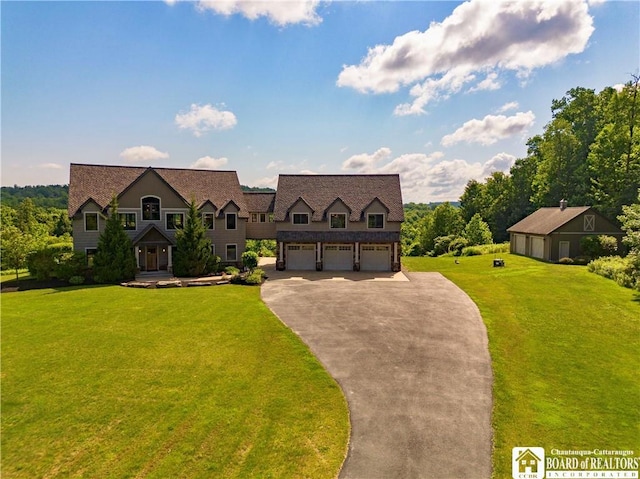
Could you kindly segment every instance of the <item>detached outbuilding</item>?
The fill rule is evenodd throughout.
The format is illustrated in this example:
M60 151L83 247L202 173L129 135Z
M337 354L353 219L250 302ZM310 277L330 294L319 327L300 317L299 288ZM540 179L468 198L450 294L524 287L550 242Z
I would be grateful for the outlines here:
M549 207L541 208L506 230L510 233L510 252L554 262L566 257L572 258L581 255L580 244L583 237L593 235L606 235L616 237L620 249L624 232L609 220L589 206L575 207L568 207L567 202L562 200L559 207Z

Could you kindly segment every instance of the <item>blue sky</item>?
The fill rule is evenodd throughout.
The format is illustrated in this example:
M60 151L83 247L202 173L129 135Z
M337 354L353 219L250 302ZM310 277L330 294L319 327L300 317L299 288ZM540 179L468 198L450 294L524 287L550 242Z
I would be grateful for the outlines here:
M400 173L405 201L457 200L469 179L482 179L494 171L507 171L515 159L526 154L526 139L541 132L550 118L551 101L577 85L597 90L629 81L640 65L640 1L579 0L502 2L477 0L465 2L421 1L245 2L230 0L223 2L2 2L2 185L67 184L69 162L237 170L241 183L253 186L275 186L278 173Z

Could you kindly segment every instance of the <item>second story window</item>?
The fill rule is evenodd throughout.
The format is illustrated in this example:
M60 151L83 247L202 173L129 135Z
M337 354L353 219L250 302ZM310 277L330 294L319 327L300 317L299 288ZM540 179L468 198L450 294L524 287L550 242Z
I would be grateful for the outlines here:
M134 213L119 213L119 217L122 225L125 230L136 230L136 214Z
M367 219L367 227L370 229L380 229L384 228L384 214L380 214L376 213L377 214L368 214Z
M346 227L346 214L344 213L331 213L330 216L330 228L333 229L345 229Z
M169 230L182 229L184 225L184 215L181 213L168 213L166 216L166 228Z
M214 228L214 213L203 213L202 217L203 221L204 228L207 230L213 230Z
M226 213L226 229L229 230L235 230L237 227L237 217L236 213Z
M160 221L160 199L156 197L143 197L142 200L142 216L143 220L148 221Z
M293 213L292 216L292 223L295 225L308 225L309 223L309 214L307 213Z
M85 231L98 231L98 213L85 213Z

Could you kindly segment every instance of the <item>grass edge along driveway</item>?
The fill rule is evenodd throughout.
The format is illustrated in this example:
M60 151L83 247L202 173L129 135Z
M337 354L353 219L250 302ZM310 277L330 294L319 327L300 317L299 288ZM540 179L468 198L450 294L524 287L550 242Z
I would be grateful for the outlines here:
M640 456L640 413L637 406L640 402L640 298L638 294L619 286L614 282L588 272L582 267L550 264L505 253L506 268L492 268L492 255L460 258L457 265L451 257L429 258L403 258L403 266L410 271L438 271L462 288L477 304L487 328L494 375L494 407L492 421L494 432L493 477L500 479L511 477L511 448L519 446L538 446L547 449L628 449Z
M342 391L301 341L276 318L260 300L259 289L232 285L207 288L187 288L164 290L140 290L117 287L78 287L2 294L2 478L59 477L188 477L335 478L345 457L349 433L348 409Z

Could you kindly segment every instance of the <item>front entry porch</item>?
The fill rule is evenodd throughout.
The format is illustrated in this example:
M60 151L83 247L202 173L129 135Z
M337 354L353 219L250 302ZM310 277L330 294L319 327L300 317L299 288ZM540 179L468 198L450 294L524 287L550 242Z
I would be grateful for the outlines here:
M133 241L135 254L138 270L141 272L162 272L160 271L172 272L173 246L171 239L154 225L150 225Z

